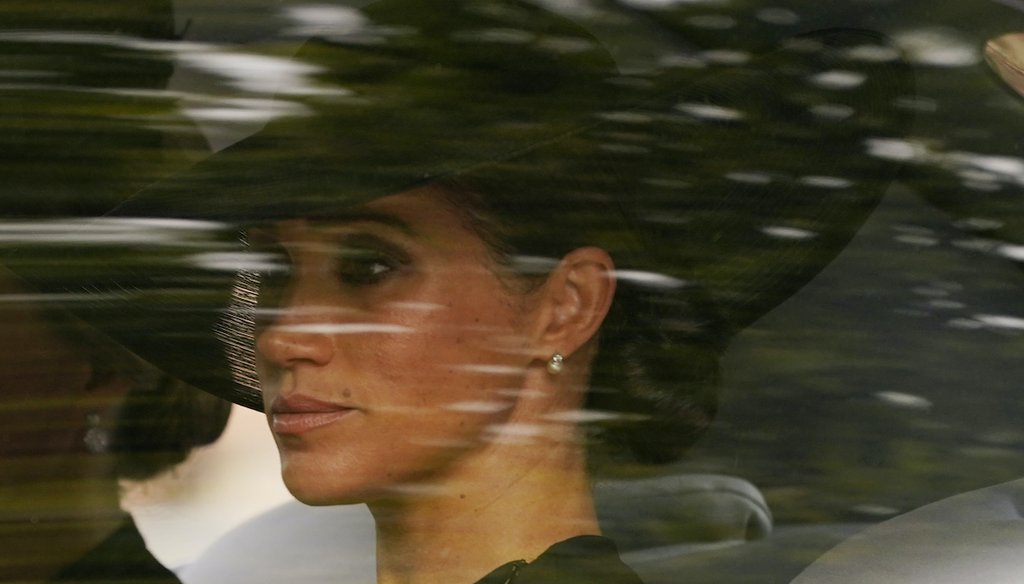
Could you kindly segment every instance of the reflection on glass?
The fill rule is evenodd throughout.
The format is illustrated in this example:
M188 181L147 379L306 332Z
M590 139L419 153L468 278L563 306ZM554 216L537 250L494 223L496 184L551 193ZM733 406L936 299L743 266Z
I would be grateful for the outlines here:
M490 494L501 505L526 492L478 486L514 477L546 494L487 525L474 547L499 532L508 544L458 564L467 583L502 565L501 578L544 551L522 528L574 525L545 542L600 530L618 543L623 559L652 584L682 573L715 581L743 580L731 571L787 574L862 522L876 521L953 492L1019 475L1015 358L1021 326L1010 261L1018 261L1019 126L981 67L980 39L1013 20L1000 13L949 6L918 9L898 1L863 7L738 1L725 4L687 2L481 3L465 14L386 1L375 7L290 2L267 11L177 4L196 21L170 26L169 2L132 27L96 28L89 13L67 26L23 16L26 26L0 32L0 43L17 61L0 73L3 96L12 109L0 137L5 184L0 261L27 282L0 299L0 310L37 315L55 358L65 354L62 309L189 383L253 407L269 402L290 483L304 498L328 503L367 500L392 527L431 501L439 515ZM551 290L580 250L603 250L601 285L614 287L608 316L580 343L538 348L539 314L555 314ZM691 488L699 493L737 493L746 503L725 528L701 522L722 499L702 499L693 515L637 504ZM242 123L267 128L188 172L173 163L196 158L197 135L180 117L189 116L214 144L233 142ZM395 204L413 234L351 224L352 213ZM66 424L100 450L105 419L81 408ZM541 454L563 457L554 486L513 465ZM842 258L794 301L783 303L839 252L885 193L889 194ZM678 546L766 537L772 512L776 523L771 539L715 553ZM418 550L453 542L438 528ZM288 402L297 387L321 402ZM380 561L396 567L393 538ZM162 89L173 64L179 79L173 90ZM247 45L236 43L234 27L251 30ZM256 373L256 335L260 335L262 385ZM461 471L493 460L494 473ZM905 63L914 64L918 86L907 84ZM588 504L587 481L594 483L597 511ZM725 381L719 383L717 360L725 353ZM888 39L849 28L883 29ZM887 192L899 166L902 184Z

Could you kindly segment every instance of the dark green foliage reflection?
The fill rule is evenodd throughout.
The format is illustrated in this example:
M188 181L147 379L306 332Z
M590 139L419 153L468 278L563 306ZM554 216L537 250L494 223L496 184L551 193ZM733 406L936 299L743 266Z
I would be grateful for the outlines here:
M582 241L599 241L616 255L624 290L646 299L628 308L657 330L643 342L660 364L653 381L692 384L707 433L681 461L655 467L636 464L614 447L598 468L613 477L706 471L743 477L762 489L779 525L836 527L878 521L954 493L1024 476L1023 311L1024 179L1024 107L986 72L978 51L985 38L1024 27L1024 16L997 3L815 2L648 3L595 0L586 11L567 6L564 16L594 36L590 39L552 18L549 35L529 45L516 25L535 13L480 14L479 28L449 31L439 13L377 14L382 22L323 44L307 44L289 1L259 22L211 16L200 43L175 24L166 2L139 2L130 14L76 10L77 3L9 3L0 8L0 263L32 283L41 303L78 314L167 369L194 373L193 383L235 392L215 338L205 333L222 316L236 271L269 272L279 258L247 254L237 235L253 224L346 205L431 180L486 194L484 209L509 218L507 265L528 274ZM504 61L530 63L512 85L499 72L480 85L478 70ZM239 139L268 122L255 138L189 170L215 144ZM177 68L202 80L165 88ZM617 361L604 364L609 381L623 372ZM407 32L418 17L431 37ZM701 430L662 428L695 439ZM442 52L451 37L466 51ZM713 363L723 349L720 386ZM426 52L439 57L425 65L416 58ZM609 400L629 413L633 404ZM239 132L239 119L256 125Z

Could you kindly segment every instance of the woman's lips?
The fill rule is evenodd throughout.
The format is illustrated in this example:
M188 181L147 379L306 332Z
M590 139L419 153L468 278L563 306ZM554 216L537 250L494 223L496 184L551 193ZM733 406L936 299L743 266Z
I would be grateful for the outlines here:
M339 404L324 401L299 394L287 396L279 396L273 400L270 410L270 426L272 431L278 434L286 434L297 435L331 424L351 413L356 409Z
M324 412L271 414L271 430L278 434L301 434L326 425L333 423L342 417L354 411L349 409Z

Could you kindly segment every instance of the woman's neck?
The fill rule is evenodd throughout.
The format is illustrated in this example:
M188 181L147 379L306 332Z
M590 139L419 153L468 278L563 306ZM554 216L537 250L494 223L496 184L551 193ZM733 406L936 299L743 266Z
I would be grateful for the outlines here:
M532 560L553 544L573 536L599 533L586 471L585 455L579 442L562 440L549 445L497 444L486 447L467 464L430 485L430 492L405 494L388 501L369 504L377 525L378 584L472 584L502 564L519 559Z

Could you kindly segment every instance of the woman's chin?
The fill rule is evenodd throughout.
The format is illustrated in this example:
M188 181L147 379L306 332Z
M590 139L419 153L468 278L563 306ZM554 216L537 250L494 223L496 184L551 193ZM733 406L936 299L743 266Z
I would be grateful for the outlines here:
M364 481L355 480L355 473L327 473L320 471L305 464L295 464L296 461L287 461L282 466L282 478L286 487L293 496L302 503L313 506L338 505L360 503L367 502Z
M361 495L348 489L333 486L329 487L321 482L305 480L297 481L291 481L285 476L285 485L294 498L307 505L314 506L324 506L354 504L364 503L368 500L366 496Z

